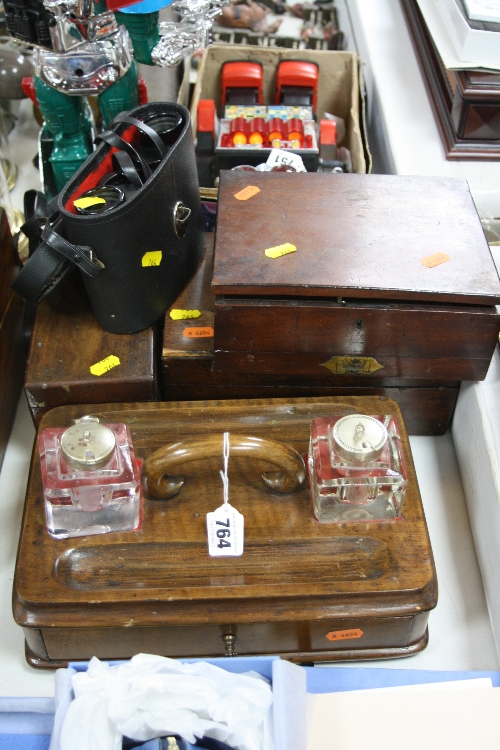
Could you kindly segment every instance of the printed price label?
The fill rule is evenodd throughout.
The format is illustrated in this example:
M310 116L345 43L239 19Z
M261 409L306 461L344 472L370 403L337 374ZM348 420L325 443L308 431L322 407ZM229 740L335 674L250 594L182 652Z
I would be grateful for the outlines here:
M150 251L146 253L142 256L141 263L142 267L146 267L159 266L162 260L162 250L156 251Z
M195 319L201 316L201 312L198 310L192 310L172 309L169 314L171 319L174 320Z
M208 326L204 327L194 327L184 328L183 335L188 338L209 338L214 336L214 331L213 327Z
M114 355L111 355L95 364L90 367L90 373L96 376L101 376L106 372L121 364L120 359Z
M207 514L208 551L210 556L242 556L244 548L244 517L234 508L229 503L225 503L214 511Z
M277 258L290 253L296 252L297 247L290 243L286 243L282 245L269 248L264 251L266 256L270 258Z
M429 268L432 268L440 264L447 262L451 260L450 256L441 252L437 252L420 260L421 264Z
M278 166L291 166L298 172L305 172L307 171L300 156L290 151L286 151L281 149L272 149L270 154L265 164L271 168Z
M234 195L237 200L243 201L247 200L255 195L260 192L260 189L256 186L249 185Z
M343 630L331 631L326 634L326 638L330 641L348 640L361 638L364 632L358 628L349 630Z

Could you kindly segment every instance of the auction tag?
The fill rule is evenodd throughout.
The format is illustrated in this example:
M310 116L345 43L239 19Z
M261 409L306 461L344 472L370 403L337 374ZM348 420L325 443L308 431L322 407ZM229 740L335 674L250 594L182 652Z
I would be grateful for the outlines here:
M277 258L290 253L296 252L297 247L290 243L286 243L279 246L272 247L265 250L265 255L270 258Z
M280 149L272 149L270 154L265 164L270 168L277 166L291 166L298 172L307 172L302 159L299 155L292 152Z
M213 327L207 326L205 327L189 327L184 329L183 335L188 338L210 338L214 336L214 331Z
M96 376L101 376L106 372L121 364L120 359L114 355L111 355L95 364L90 367L90 373Z
M260 192L260 189L256 186L249 185L234 195L236 199L241 201L245 201L249 199Z
M426 267L431 268L451 260L450 256L441 252L437 252L420 260L421 263Z
M348 630L341 630L331 631L326 634L326 638L330 641L335 642L333 641L348 640L357 639L362 637L363 631L358 628Z
M209 556L242 556L244 547L244 516L229 504L229 487L228 468L230 448L229 432L225 431L223 435L223 469L220 473L223 485L223 504L214 511L206 514L207 526L208 548Z
M161 249L156 251L151 251L147 252L142 256L141 263L142 267L149 267L160 266L162 259L162 253Z
M207 521L208 551L210 556L242 556L244 548L244 516L240 513L228 503L225 503L214 511L207 513Z
M174 320L194 319L201 316L201 312L198 310L192 310L172 309L169 314L171 319Z

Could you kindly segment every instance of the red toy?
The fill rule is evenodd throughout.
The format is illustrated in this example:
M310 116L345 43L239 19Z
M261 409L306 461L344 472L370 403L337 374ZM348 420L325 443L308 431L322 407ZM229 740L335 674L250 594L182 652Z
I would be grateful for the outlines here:
M319 74L318 66L314 63L301 61L281 61L277 69L275 103L278 104L291 105L312 106L314 112L316 111Z
M235 104L248 105L263 104L263 69L261 63L243 61L245 62L227 62L222 66L221 81L221 106L223 112L223 107L227 104Z

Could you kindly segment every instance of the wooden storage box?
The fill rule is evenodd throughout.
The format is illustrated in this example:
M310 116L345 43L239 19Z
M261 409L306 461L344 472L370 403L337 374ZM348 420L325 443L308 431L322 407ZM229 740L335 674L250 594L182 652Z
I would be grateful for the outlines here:
M169 400L199 400L206 399L304 397L357 395L369 395L395 399L401 409L409 434L420 435L444 434L450 422L458 394L459 382L403 379L396 377L378 377L373 380L360 373L335 375L325 367L318 367L313 374L299 374L300 357L289 371L278 375L269 373L257 374L215 369L214 339L210 336L195 338L185 334L185 330L195 326L208 335L213 328L215 297L210 290L213 271L213 234L206 234L207 249L202 263L186 288L172 306L174 308L201 311L201 316L195 320L172 320L167 311L164 330L162 355L163 396Z
M59 666L70 660L126 658L141 651L171 656L219 656L234 649L239 655L278 654L298 662L406 656L426 646L428 613L436 605L437 585L433 559L406 430L397 403L373 397L256 400L61 407L44 415L39 429L70 425L73 419L91 412L105 422L127 422L137 456L144 459L161 446L209 434L222 436L223 431L281 441L295 448L302 455L307 452L313 417L358 413L395 415L399 425L409 479L401 522L320 524L313 519L308 482L294 494L274 496L263 484L260 474L273 466L267 460L251 461L235 454L229 461L229 500L245 517L245 551L240 558L212 558L208 556L205 514L222 504L221 457L188 463L181 468L185 483L178 495L166 502L145 499L142 530L54 541L46 532L39 455L34 451L18 551L13 594L14 618L24 628L29 662L35 666Z
M22 388L27 349L25 327L25 301L16 293L12 291L10 287L21 265L12 238L5 210L0 207L0 470L2 465L16 411L19 398Z
M385 379L396 379L399 387L440 383L453 387L453 381L484 379L498 338L500 318L495 307L500 301L500 281L465 179L454 179L372 175L294 174L225 172L221 176L212 291L216 294L214 325L215 370L245 375L285 376L289 373L313 378L326 372L336 386L356 373L359 385L375 386ZM277 258L268 258L264 250L291 242L297 251ZM246 201L237 200L234 195L250 184L260 188L258 193ZM426 259L439 253L445 261L427 268Z
M115 334L104 331L98 324L91 310L89 301L81 285L76 284L55 309L44 301L38 306L34 323L25 378L25 391L33 419L37 423L48 410L57 406L79 403L98 403L132 401L153 401L157 399L155 352L156 329L152 327L135 334ZM98 375L91 372L89 368L111 356L118 358L120 364Z

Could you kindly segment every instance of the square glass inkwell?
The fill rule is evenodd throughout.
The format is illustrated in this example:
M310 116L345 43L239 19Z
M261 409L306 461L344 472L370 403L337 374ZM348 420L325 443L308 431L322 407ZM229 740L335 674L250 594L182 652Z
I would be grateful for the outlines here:
M397 421L391 415L367 415L355 414L342 417L320 417L312 420L309 456L309 469L314 515L319 522L371 521L382 521L400 519L403 501L407 485L407 474Z
M57 539L138 529L141 523L142 513L141 474L142 460L136 459L128 426L124 424L102 424L97 417L87 416L77 420L70 428L47 428L39 434L39 447L48 533Z

